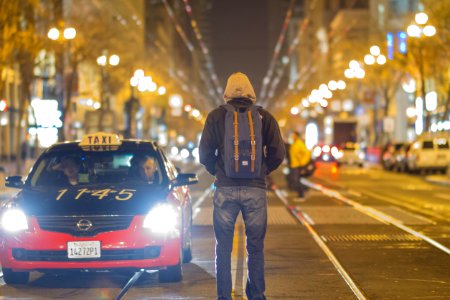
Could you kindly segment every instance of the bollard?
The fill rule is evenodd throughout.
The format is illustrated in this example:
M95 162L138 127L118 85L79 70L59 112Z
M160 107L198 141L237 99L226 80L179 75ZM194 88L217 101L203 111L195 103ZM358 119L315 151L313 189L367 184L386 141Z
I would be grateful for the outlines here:
M5 181L5 168L0 166L0 192L2 192L6 190Z

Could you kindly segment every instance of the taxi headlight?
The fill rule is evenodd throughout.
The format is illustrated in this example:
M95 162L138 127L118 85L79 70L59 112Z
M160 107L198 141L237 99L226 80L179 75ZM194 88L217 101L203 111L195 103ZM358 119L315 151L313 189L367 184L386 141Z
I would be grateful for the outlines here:
M147 215L144 220L143 225L144 228L152 229L152 232L163 234L175 231L177 230L178 224L179 214L176 209L172 206L168 204L160 204L153 208Z
M11 208L6 210L3 214L1 218L1 225L4 230L8 232L17 232L22 230L26 230L28 229L28 225L27 218L25 214L22 210L15 208Z

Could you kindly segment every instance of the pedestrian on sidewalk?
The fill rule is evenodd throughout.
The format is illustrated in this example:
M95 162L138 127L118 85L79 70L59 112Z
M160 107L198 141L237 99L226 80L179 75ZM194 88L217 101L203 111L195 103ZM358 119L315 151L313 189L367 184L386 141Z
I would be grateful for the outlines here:
M215 176L215 185L213 223L216 241L215 249L216 253L216 274L217 300L232 300L231 256L235 223L240 211L245 224L247 255L247 270L246 296L250 300L258 300L265 299L264 258L264 241L267 224L267 209L266 176L281 164L285 156L285 148L277 122L273 116L261 107L255 106L256 98L254 90L247 76L239 72L231 75L228 79L224 95L226 105L222 105L209 113L207 117L199 147L200 161L206 168L208 172Z
M301 182L301 176L303 169L307 166L311 159L311 154L303 141L300 137L300 133L294 131L291 136L292 140L292 143L289 148L290 164L290 171L292 183L291 184L293 188L297 193L298 198L294 200L299 201L304 201L304 188Z

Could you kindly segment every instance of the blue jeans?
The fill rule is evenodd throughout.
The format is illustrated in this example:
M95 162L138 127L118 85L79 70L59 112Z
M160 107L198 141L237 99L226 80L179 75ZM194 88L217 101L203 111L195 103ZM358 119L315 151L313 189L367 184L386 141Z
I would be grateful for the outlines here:
M216 239L216 273L217 295L219 300L231 300L232 285L231 266L231 254L233 246L233 240L235 223L240 210L245 224L247 257L247 267L248 271L246 289L246 295L249 300L261 300L266 299L264 295L265 288L264 271L264 241L267 225L267 198L265 189L252 187L237 186L235 187L218 187L214 195L214 205L213 222Z

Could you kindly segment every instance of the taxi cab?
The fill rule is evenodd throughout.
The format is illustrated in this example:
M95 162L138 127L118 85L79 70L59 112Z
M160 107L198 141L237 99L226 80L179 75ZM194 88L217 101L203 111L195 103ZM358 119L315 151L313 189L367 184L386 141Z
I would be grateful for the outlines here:
M191 234L192 216L191 199L188 186L199 182L195 174L179 173L155 142L139 140L122 140L115 134L97 133L84 136L81 141L60 143L51 146L39 157L25 180L18 175L6 178L6 186L22 189L17 195L0 207L0 260L4 281L8 284L24 284L28 282L30 271L63 273L69 271L122 271L159 270L160 282L174 282L182 280L182 263L191 261Z

